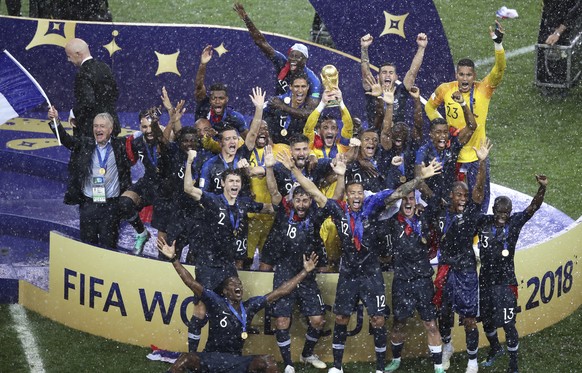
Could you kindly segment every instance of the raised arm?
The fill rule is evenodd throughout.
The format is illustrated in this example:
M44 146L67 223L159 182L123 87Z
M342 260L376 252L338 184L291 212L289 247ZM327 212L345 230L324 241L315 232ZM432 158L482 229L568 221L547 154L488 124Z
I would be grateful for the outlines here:
M255 43L268 58L272 58L276 52L271 45L267 41L263 34L256 27L246 12L243 6L240 2L236 2L233 7L233 8L239 16L244 22L252 38Z
M423 106L420 99L420 89L415 86L410 88L409 92L414 101L414 105L413 122L414 123L412 133L412 137L417 143L421 143L423 136L423 127L424 123L423 116Z
M204 84L205 77L206 73L206 66L211 59L213 53L213 49L212 45L207 45L204 49L201 55L199 68L196 74L195 81L195 99L198 103L203 100L207 97L206 88Z
M318 205L320 207L324 207L327 202L327 197L318 189L316 185L303 174L296 166L294 162L289 153L286 151L277 154L277 160L280 162L288 169L292 172L296 179L305 190L305 191L311 195Z
M57 132L63 146L67 148L72 151L81 144L79 138L71 136L66 132L61 123L59 119L59 115L57 109L53 106L51 106L48 111L48 119L50 120L48 123L50 128L56 136ZM56 121L56 126L54 125Z
M184 114L186 110L184 107L185 101L181 100L177 103L176 108L172 107L168 110L170 117L169 121L163 132L166 142L172 141L175 134L182 129L181 120L182 115Z
M361 38L360 42L361 48L361 63L362 85L364 90L367 91L371 90L371 87L367 78L372 75L370 68L370 62L368 54L368 47L373 43L373 38L369 33Z
M272 149L272 145L266 145L264 152L264 162L266 169L266 176L267 188L271 197L271 201L272 205L277 205L282 201L282 196L278 190L277 184L273 168L276 162Z
M255 148L255 144L258 133L261 125L266 92L263 92L260 87L255 87L252 91L252 95L249 96L252 102L255 107L255 113L253 118L251 122L250 129L246 135L245 142L246 147L251 151Z
M339 102L342 122L343 124L340 136L344 139L348 140L352 138L354 125L351 115L343 100L343 95L342 91L337 87L334 91L335 98Z
M314 108L316 108L319 102L315 101L311 101L307 100L305 105L300 108L294 108L291 106L286 104L278 97L274 97L269 100L269 105L274 109L282 111L292 116L297 118L304 119L308 118L312 112Z
M496 88L500 84L503 77L506 66L506 59L505 52L503 47L502 42L504 35L504 29L500 22L496 20L496 25L495 29L490 27L489 30L490 35L494 42L495 52L495 63L492 69L487 76L483 79L483 83L492 88Z
M479 160L479 169L477 174L475 187L473 188L472 195L472 199L474 203L479 204L483 203L484 197L484 187L486 175L486 160L492 145L489 139L487 138L484 140L482 140L478 149L474 147L473 148Z
M196 151L192 150L189 150L184 179L184 189L185 193L192 197L195 200L200 200L202 196L203 191L200 189L194 186L194 182L192 178L192 164L196 156Z
M325 108L327 103L333 98L333 91L327 91L327 90L323 92L322 98L318 106L312 111L307 120L303 129L303 134L308 137L309 141L309 146L313 147L314 140L315 136L315 128L320 117L321 113Z
M533 198L529 206L525 209L526 214L530 215L530 216L534 214L541 206L544 200L547 185L548 181L546 176L542 174L538 175L535 175L537 181L539 185L538 190L536 194Z
M316 268L318 260L318 255L314 252L312 252L308 259L304 253L303 259L304 269L291 279L285 282L280 286L271 292L266 294L267 302L271 303L275 301L280 298L289 294L296 288L298 284L306 278L308 274Z
M338 153L335 158L331 165L332 168L337 177L336 185L332 199L338 200L343 199L345 191L345 178L346 166L345 155L342 153Z
M170 247L167 243L164 238L160 236L157 241L157 247L159 252L169 259L173 266L185 285L193 291L197 296L201 296L204 288L200 283L196 281L190 272L181 264L177 255L175 251L175 240Z
M413 59L410 67L403 80L403 83L407 90L414 86L415 80L423 61L425 49L428 43L428 39L425 33L419 33L416 40L418 48L416 53Z
M385 86L383 92L382 98L386 105L380 138L380 144L384 150L390 150L392 147L392 142L391 135L392 137L393 118L393 108L395 87L392 83L390 86Z
M441 164L434 159L426 166L423 165L419 168L418 175L412 180L405 183L400 186L385 200L385 204L388 205L399 199L403 198L413 191L419 187L424 180L441 173L442 168L442 164Z
M452 95L452 99L456 102L461 105L463 112L465 120L465 126L458 133L458 139L460 143L464 145L469 141L477 127L477 124L474 115L469 107L466 103L460 91L455 91Z

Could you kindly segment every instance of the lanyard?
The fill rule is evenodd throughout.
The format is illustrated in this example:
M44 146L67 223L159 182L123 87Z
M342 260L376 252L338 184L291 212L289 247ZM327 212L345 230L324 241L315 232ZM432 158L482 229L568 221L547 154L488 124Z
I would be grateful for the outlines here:
M308 227L309 225L310 219L306 217L305 219L301 220L295 220L295 211L294 209L290 209L289 217L288 221L289 225L293 225L297 222L298 227L303 229ZM301 219L298 216L297 219Z
M242 326L242 331L246 333L247 316L246 311L242 302L240 304L241 311L240 315L226 298L225 297L225 301L231 311L240 322L241 322Z
M106 149L104 159L101 154L101 151L98 146L97 149L98 157L100 168L101 168L105 170L107 169L107 161L112 149L112 147L110 143L108 143L105 148Z
M474 83L470 94L470 109L473 114L474 95L474 92L475 86Z
M351 212L348 206L346 213L346 219L348 220L350 229L353 237L353 242L358 252L361 248L361 241L363 233L363 224L361 218L361 212Z
M231 169L229 168L235 169L238 162L238 154L235 154L234 158L232 162L232 167L230 167L228 162L223 158L222 154L219 154L219 157L222 161L224 165L225 169Z
M326 149L325 143L323 146L321 149L322 149L323 157L325 159L330 158L334 158L337 154L338 150L337 149L337 144L333 143L335 144L330 148L329 156L327 153L325 149Z
M503 241L503 249L506 250L508 249L508 227L507 223L504 227L504 233L500 240L502 243ZM492 231L494 238L497 238L497 230L494 224L492 226Z
M450 217L448 209L446 212L446 217L445 224L443 228L443 234L442 239L444 239L449 229L456 220L457 216L456 215L451 218Z
M264 166L264 150L263 152L261 157L260 158L258 152L256 148L253 149L253 150L257 164L257 166Z
M157 144L155 144L150 147L147 143L144 137L144 143L146 150L146 151L148 158L153 166L157 168L158 159L158 155L156 147L157 147Z
M405 220L408 225L412 228L413 232L417 234L418 236L422 237L422 230L421 225L419 220L413 217L412 219L407 219L409 218L404 217Z

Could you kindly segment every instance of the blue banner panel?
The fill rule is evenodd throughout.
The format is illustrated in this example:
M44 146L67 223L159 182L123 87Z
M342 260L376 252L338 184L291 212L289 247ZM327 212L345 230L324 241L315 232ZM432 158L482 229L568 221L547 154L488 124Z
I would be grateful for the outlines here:
M424 97L428 97L440 83L454 79L454 66L446 35L435 6L432 0L402 0L398 1L372 0L357 2L346 0L310 0L331 35L337 49L360 58L360 38L368 33L375 39L369 49L370 63L377 66L387 61L395 63L400 79L404 78L417 48L416 37L420 32L428 35L428 43L423 63L416 80L416 85L419 86Z

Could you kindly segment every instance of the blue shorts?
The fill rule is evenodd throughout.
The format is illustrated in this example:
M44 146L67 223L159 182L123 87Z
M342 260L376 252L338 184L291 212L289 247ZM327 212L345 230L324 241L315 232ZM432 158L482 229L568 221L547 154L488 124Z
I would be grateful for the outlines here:
M502 327L507 324L515 324L516 320L517 306L517 298L511 286L505 285L497 285L493 286L480 287L480 318L487 321L487 323L497 328Z
M420 278L409 281L401 279L393 279L392 288L392 307L395 320L403 320L412 317L416 309L422 321L428 321L435 320L437 315L436 308L432 301L434 294L434 286L431 277L425 278Z
M358 301L361 300L366 307L369 316L389 315L388 307L386 303L385 286L382 272L378 271L372 274L355 276L351 277L340 273L337 284L334 311L336 315L350 316L356 308Z
M199 354L200 360L201 372L216 373L246 373L249 366L255 357L252 355L242 356L229 353L213 352L203 352Z
M302 315L307 316L324 315L324 306L320 291L314 278L309 280L305 280L298 285L290 294L279 299L272 304L272 316L277 317L291 317L295 303L299 304ZM274 281L273 289L280 286Z
M479 310L479 288L477 272L458 272L453 269L449 270L446 282L444 286L442 305L443 308L452 308L452 310L461 316L466 317L477 317Z

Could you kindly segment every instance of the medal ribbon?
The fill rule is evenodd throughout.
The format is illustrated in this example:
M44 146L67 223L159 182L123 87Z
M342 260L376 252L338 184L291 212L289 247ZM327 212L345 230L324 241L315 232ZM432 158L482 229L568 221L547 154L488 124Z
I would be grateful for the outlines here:
M474 97L474 90L475 86L474 83L470 94L470 109L473 114Z
M236 153L232 162L232 167L230 167L228 162L223 158L222 154L219 154L220 159L222 160L224 165L225 169L235 169L238 162L238 156Z
M447 232L452 225L456 220L456 215L452 217L452 220L450 217L448 209L446 212L446 217L445 224L443 228L443 239L445 235L446 237Z
M414 217L411 219L404 217L405 220L408 225L412 230L412 231L420 237L422 237L422 228L419 220Z
M329 156L327 153L325 143L322 147L323 158L325 159L330 158L334 158L337 154L338 153L337 144L333 143L335 144L330 148Z
M507 243L508 237L508 226L507 223L504 227L504 233L500 240L501 241L503 242L503 246L504 250L508 250L508 241ZM492 231L494 238L497 238L497 230L494 224L492 226Z
M107 161L110 154L112 150L112 147L110 143L108 143L105 148L105 154L104 159L101 154L101 149L97 148L98 157L100 168L107 170Z
M399 171L400 171L402 176L405 176L405 166L404 153L403 151L400 155L402 161L401 165L398 166Z
M348 207L346 214L346 218L349 222L349 226L354 240L354 244L358 252L361 250L361 241L363 233L363 225L361 217L361 212L350 212Z
M241 216L238 212L238 202L235 202L234 206L237 211L236 216L237 217L235 217L231 207L223 194L220 195L227 208L229 215L230 222L232 227L235 232L239 230L241 220Z
M298 223L299 228L307 228L309 224L309 218L307 218L303 220L297 216L295 216L295 211L294 209L290 209L289 217L288 222L291 225L295 224L293 223Z
M240 322L241 322L242 326L242 331L246 333L247 317L246 310L245 310L244 305L241 301L240 305L241 311L240 315L226 298L225 299L226 303L231 311Z
M158 162L157 144L155 144L150 147L147 143L144 137L144 142L148 158L155 168L156 167Z
M263 152L261 157L260 158L258 152L256 148L253 149L253 150L257 164L257 166L259 166L263 167L264 165L264 150Z

